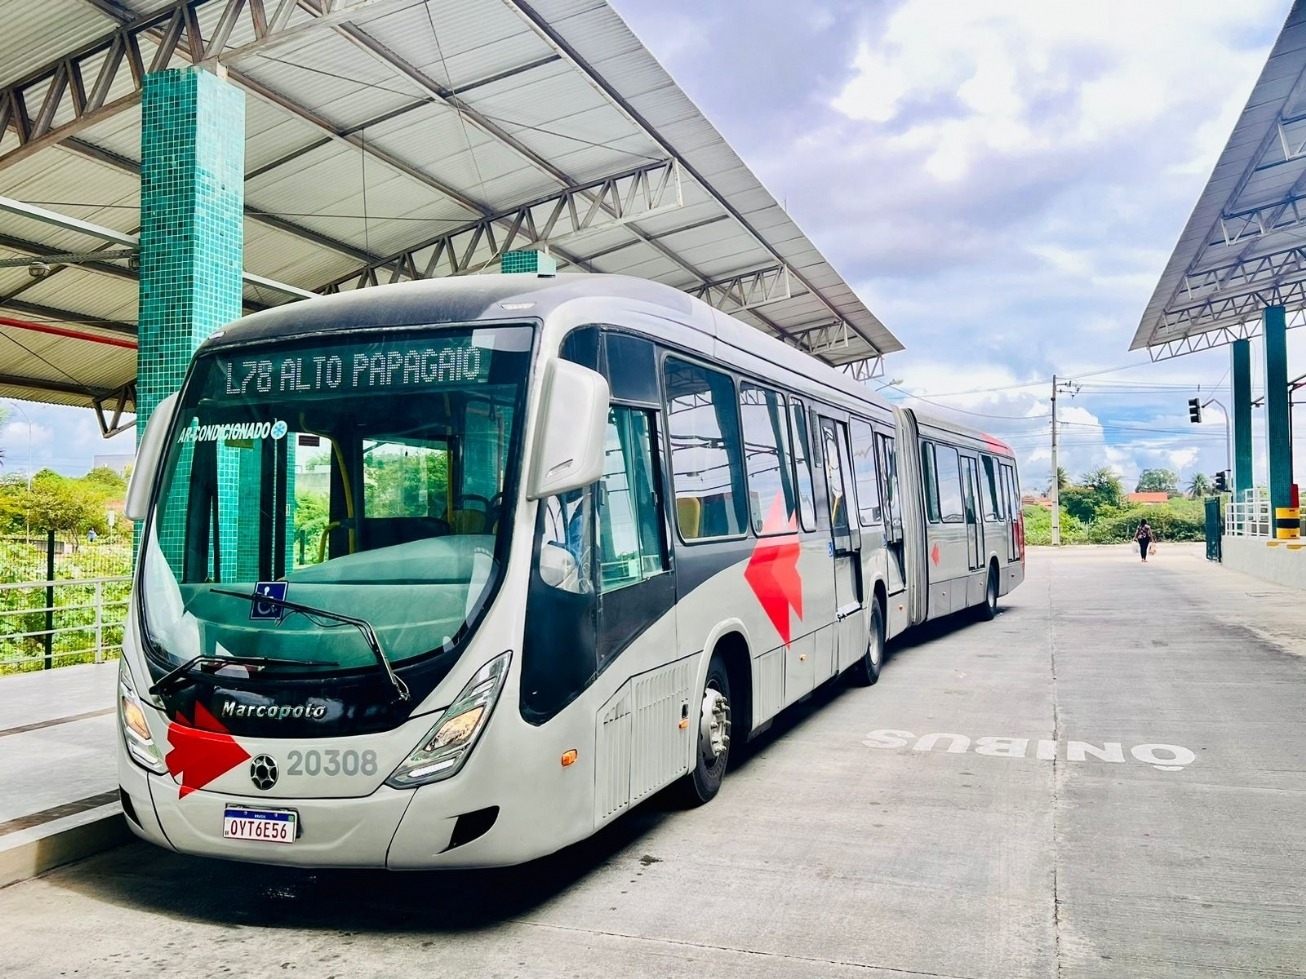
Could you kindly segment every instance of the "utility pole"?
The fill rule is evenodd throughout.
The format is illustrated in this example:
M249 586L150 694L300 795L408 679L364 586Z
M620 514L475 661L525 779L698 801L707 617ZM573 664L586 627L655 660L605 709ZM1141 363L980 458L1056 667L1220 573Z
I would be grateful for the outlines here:
M1050 493L1051 505L1051 542L1053 546L1059 546L1061 542L1059 497L1060 493L1059 478L1060 474L1059 457L1059 428L1057 414L1058 393L1063 391L1069 393L1072 397L1080 391L1080 385L1074 382L1059 380L1055 374L1052 379L1051 414L1052 427L1051 456L1052 477Z
M1051 410L1051 483L1050 487L1051 513L1051 545L1060 546L1059 477L1057 405L1058 382L1055 374L1052 379Z

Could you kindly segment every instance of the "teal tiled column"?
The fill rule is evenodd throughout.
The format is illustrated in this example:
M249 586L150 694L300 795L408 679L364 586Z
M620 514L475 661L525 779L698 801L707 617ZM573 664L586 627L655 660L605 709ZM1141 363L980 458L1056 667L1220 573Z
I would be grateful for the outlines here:
M140 281L137 398L138 415L145 420L162 399L180 387L189 359L201 342L222 325L240 317L242 308L243 214L245 110L243 93L206 71L188 68L146 74L142 96ZM184 514L167 514L158 530L164 553L179 572ZM219 480L235 484L239 477L241 451L220 447ZM236 519L223 520L223 562L234 559L239 531Z
M1251 350L1249 340L1241 339L1233 342L1231 350L1232 406L1233 471L1231 475L1236 499L1241 500L1244 492L1253 489L1255 484L1253 469Z
M1266 307L1263 316L1267 448L1271 506L1276 509L1290 506L1290 494L1293 475L1290 426L1286 339L1286 315L1284 306Z

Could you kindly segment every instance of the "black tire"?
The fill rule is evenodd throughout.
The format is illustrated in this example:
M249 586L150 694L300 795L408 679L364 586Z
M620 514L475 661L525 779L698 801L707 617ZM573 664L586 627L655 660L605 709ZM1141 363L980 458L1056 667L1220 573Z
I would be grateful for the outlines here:
M990 566L986 587L985 600L978 610L978 617L983 621L992 621L997 615L999 594L998 573L996 566Z
M675 786L677 795L685 806L697 806L707 803L718 793L728 766L731 728L730 709L730 684L724 661L719 652L714 652L710 660L702 694L697 705L691 704L690 724L697 728L698 733L694 766ZM715 713L715 725L704 717L711 690L724 699L723 716Z
M849 680L853 685L865 687L874 685L880 676L885 646L885 626L880 603L874 600L871 604L871 619L866 650L863 655L849 670Z

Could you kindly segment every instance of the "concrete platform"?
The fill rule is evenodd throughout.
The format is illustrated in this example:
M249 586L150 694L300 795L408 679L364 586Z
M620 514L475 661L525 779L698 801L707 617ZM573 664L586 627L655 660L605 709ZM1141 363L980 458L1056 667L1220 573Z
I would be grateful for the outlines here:
M108 975L660 977L670 975L966 979L1303 976L1306 972L1306 618L1297 593L1204 562L1200 546L1167 545L1144 566L1127 547L1032 552L1028 578L993 623L948 622L895 647L876 688L829 688L789 713L734 767L713 804L687 812L655 799L592 840L527 867L490 873L414 874L291 871L188 858L136 843L0 891L0 973L18 976Z
M117 662L109 662L0 677L0 825L0 888L126 841L130 837L117 801L114 714Z

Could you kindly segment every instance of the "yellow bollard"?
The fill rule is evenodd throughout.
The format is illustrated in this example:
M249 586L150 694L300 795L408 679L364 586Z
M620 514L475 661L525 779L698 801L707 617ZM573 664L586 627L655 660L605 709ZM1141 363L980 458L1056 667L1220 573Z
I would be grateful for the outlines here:
M1283 507L1275 509L1276 539L1292 539L1300 537L1300 509L1296 507Z

